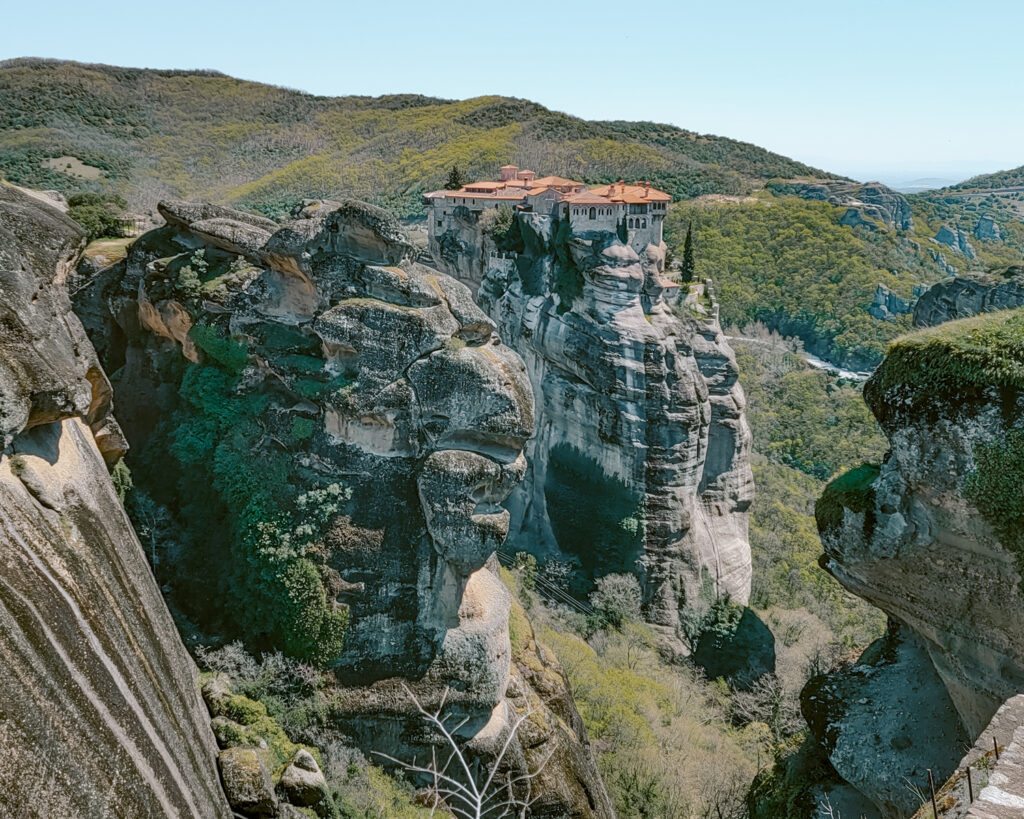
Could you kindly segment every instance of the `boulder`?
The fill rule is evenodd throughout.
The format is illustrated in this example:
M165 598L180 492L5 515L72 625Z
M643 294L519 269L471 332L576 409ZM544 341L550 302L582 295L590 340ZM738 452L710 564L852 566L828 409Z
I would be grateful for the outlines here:
M296 806L319 808L318 815L329 815L329 806L331 799L325 778L312 755L304 749L300 749L282 773L277 786L280 793L285 800Z
M958 228L951 228L946 225L942 225L939 229L934 238L935 241L946 246L972 260L976 257L974 250L964 232Z
M977 222L974 232L975 237L980 240L989 241L1002 241L1001 232L998 223L989 215L982 215Z
M270 775L255 748L233 747L220 752L217 759L225 792L229 803L234 810L254 816L273 816L277 814L278 805Z
M984 313L1016 308L1024 304L1024 266L1012 266L1004 270L986 274L964 275L932 286L918 299L913 312L913 323L915 327L934 326L948 321L966 318Z

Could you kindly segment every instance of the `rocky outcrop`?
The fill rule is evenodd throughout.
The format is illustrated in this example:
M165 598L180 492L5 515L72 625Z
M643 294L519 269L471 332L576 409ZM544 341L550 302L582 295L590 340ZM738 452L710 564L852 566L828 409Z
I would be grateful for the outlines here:
M817 505L817 516L825 551L823 564L847 589L882 609L918 638L971 740L978 736L1002 702L1024 689L1024 628L1021 586L1022 522L1018 509L1020 428L1024 422L1024 397L1019 346L1014 346L1024 317L1012 312L987 315L921 331L898 341L865 387L865 398L889 439L890 449L882 465L862 467L832 482Z
M913 324L917 327L929 327L953 320L970 317L984 313L1014 308L1024 305L1024 266L1015 266L992 274L963 276L934 285L921 296L914 308Z
M860 183L843 180L785 180L769 183L768 187L779 193L798 196L804 199L826 201L834 205L848 209L840 221L844 225L863 225L873 230L882 227L892 230L906 231L913 229L913 217L909 203L903 195L877 182Z
M176 480L174 507L197 480L211 480L213 500L225 498L224 514L234 516L256 494L262 521L289 531L262 528L258 546L241 539L210 545L188 519L178 519L185 541L167 556L170 596L199 626L286 648L330 668L333 726L365 749L408 759L438 739L427 732L405 686L428 709L443 699L469 749L485 760L499 752L516 714L534 705L539 729L518 741L506 759L509 771L523 773L551 753L553 762L543 797L553 814L603 818L613 813L577 718L565 680L558 671L549 675L547 693L517 678L509 634L510 595L496 574L493 553L505 541L510 515L500 506L527 470L523 447L534 429L533 396L523 361L496 337L493 324L460 283L414 261L412 246L395 220L373 205L349 202L304 204L294 219L270 233L247 216L204 205L163 203L168 226L138 239L125 263L97 278L80 296L81 311L108 358L123 365L117 386L130 438L146 442L141 455L160 469L137 475L157 485L173 470L206 468L212 457L187 458L180 448L198 424L217 424L214 465L229 456L247 492L238 499L231 476L216 468ZM240 589L232 562L201 575L189 571L212 547L256 565L250 589ZM193 391L200 384L227 384L226 392L209 409ZM288 584L266 587L266 578L304 578L298 602ZM259 602L227 607L216 598L250 592ZM316 499L322 512L289 519L290 510ZM185 424L168 436L156 425L160 417ZM259 604L272 613L269 622L248 617ZM187 267L204 273L199 287L181 272ZM310 615L322 630L308 632Z
M79 228L59 212L7 186L0 186L0 288L3 292L0 343L0 552L4 568L0 576L0 697L0 814L7 816L141 816L224 817L231 815L219 784L207 714L198 694L196 669L186 653L106 469L125 451L124 439L111 414L111 387L66 295L65 280L85 243Z
M913 312L913 303L900 297L889 289L886 285L879 283L876 288L872 303L868 310L870 315L880 320L887 321L895 320L901 315Z
M613 572L635 572L643 581L646 618L659 628L673 649L685 652L680 613L725 596L745 604L750 590L751 567L746 523L753 490L749 460L750 438L734 355L722 335L712 294L700 287L700 298L675 308L666 297L679 289L664 278L664 247L649 246L639 255L611 233L594 231L559 239L548 217L526 214L519 217L523 244L517 251L502 250L474 227L468 213L464 229L452 229L431 243L438 264L470 285L479 279L478 302L497 325L501 338L523 357L538 403L534 438L529 442L527 476L510 498L510 550L527 550L547 559L574 560L585 579Z
M977 239L985 241L1002 241L1002 235L998 223L994 220L992 216L986 214L979 217L978 221L975 227L974 234Z
M837 774L871 799L883 818L903 819L921 804L907 783L925 791L929 768L939 782L955 769L967 738L950 698L932 665L922 640L897 622L891 622L885 636L872 645L856 663L837 672L813 678L801 693L801 709L816 740L823 745Z
M933 241L944 245L972 260L976 258L976 254L965 233L959 228L951 228L948 226L944 225L940 227Z

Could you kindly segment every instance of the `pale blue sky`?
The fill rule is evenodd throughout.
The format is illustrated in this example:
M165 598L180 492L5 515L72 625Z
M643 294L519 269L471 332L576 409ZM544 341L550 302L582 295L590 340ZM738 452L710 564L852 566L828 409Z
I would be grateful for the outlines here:
M961 176L1024 164L1024 61L1020 49L1024 4L1010 0L848 0L781 0L755 3L747 0L575 2L424 0L233 2L178 0L144 2L0 0L0 57L38 56L161 68L214 68L232 75L329 95L415 92L455 99L495 93L527 98L585 118L649 119L749 141L818 166L857 177Z

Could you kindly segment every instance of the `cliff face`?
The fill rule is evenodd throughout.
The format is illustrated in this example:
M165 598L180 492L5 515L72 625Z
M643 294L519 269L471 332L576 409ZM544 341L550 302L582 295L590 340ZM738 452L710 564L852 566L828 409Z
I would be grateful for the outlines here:
M0 744L5 763L0 771L0 814L12 816L230 816L214 767L215 747L205 708L199 696L196 669L187 655L106 470L125 451L124 438L111 414L111 387L77 318L72 314L64 282L85 244L80 229L58 211L9 187L0 185L0 289L3 293L0 338L0 552L4 568L0 575Z
M890 441L890 450L881 466L865 466L836 480L818 503L817 517L826 554L823 565L847 588L890 614L920 640L970 739L976 737L999 706L1024 686L1024 622L1021 587L1022 523L1020 503L1021 427L1024 422L1022 318L1018 313L995 313L922 331L894 344L886 359L865 386L865 397Z
M533 394L521 359L501 342L464 285L416 262L404 232L387 213L359 202L309 203L281 228L257 217L208 205L168 201L159 207L168 225L137 240L125 263L96 279L80 298L81 308L107 359L122 365L116 389L126 396L126 429L154 470L142 474L168 507L189 511L179 517L182 539L164 549L172 598L202 628L236 633L257 647L268 643L329 667L337 684L331 694L333 725L365 749L409 758L429 740L404 685L428 708L436 707L447 689L448 712L467 721L459 731L475 755L495 756L517 712L536 711L507 760L511 770L523 772L553 754L538 787L552 816L609 817L612 812L565 681L553 659L542 650L509 644L510 593L495 575L494 551L504 543L510 516L500 505L526 472L524 445L534 428ZM194 507L194 487L209 482L205 511Z
M682 650L680 612L725 595L743 604L749 595L751 571L747 526L753 487L749 462L750 440L734 356L720 330L715 305L706 293L673 308L664 293L678 290L663 277L665 247L648 246L640 256L609 232L591 232L559 237L548 218L523 214L519 220L523 244L514 252L504 251L471 221L431 242L437 263L469 284L480 281L476 300L496 323L502 339L523 357L538 402L534 437L528 442L527 476L511 496L510 548L574 560L590 578L613 572L636 572L644 584L646 617Z
M1024 304L1024 266L1013 266L999 273L983 275L959 276L949 281L942 282L931 287L919 299L914 308L913 322L916 327L930 327L949 321L1001 310L1016 308Z

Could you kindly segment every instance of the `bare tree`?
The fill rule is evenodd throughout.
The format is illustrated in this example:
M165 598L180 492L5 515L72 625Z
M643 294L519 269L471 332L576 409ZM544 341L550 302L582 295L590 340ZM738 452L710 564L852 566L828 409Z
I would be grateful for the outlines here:
M450 689L445 689L436 711L428 712L404 682L403 687L421 716L442 735L448 756L443 763L439 763L437 747L431 748L431 760L428 766L403 761L379 752L376 753L410 773L431 777L432 783L431 817L441 804L458 819L499 819L504 816L525 819L529 808L538 797L532 794L532 780L539 775L550 758L550 752L532 772L500 778L497 773L522 723L532 715L533 709L527 709L512 725L500 751L491 764L490 770L475 776L469 761L454 735L468 722L468 717L450 730L445 724L447 717L441 717Z

